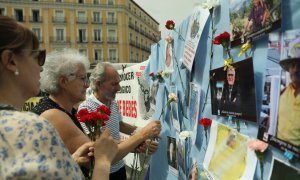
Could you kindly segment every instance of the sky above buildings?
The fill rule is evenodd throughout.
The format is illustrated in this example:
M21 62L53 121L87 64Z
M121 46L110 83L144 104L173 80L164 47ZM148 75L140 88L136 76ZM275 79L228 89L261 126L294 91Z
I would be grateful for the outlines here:
M168 31L164 26L166 21L168 20L172 20L175 22L175 26L179 25L182 21L190 15L192 14L194 7L196 3L199 3L203 0L133 0L141 7L156 20L158 21L160 25L159 30L160 30L162 34L162 38L166 37L169 33L169 29Z

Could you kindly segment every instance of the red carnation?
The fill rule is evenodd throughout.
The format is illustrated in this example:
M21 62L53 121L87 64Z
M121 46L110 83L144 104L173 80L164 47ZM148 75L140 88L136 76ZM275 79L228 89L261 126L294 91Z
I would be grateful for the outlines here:
M212 120L208 118L201 118L203 119L199 120L199 124L203 126L204 128L206 140L206 145L208 145L208 138L207 133L208 129L211 125L212 124Z
M154 75L154 73L152 72L148 74L150 75L148 76L153 77Z
M111 112L109 108L108 108L104 105L102 105L96 109L96 113L97 112L103 113L109 116L110 116Z
M83 108L85 109L81 109L76 115L77 116L75 117L80 116L78 117L83 116L89 113L90 112L86 109L88 108Z
M220 35L223 40L230 40L230 34L229 33L225 31L226 32L224 32L221 34Z
M216 36L213 41L213 43L217 45L221 44L221 40L220 42L221 38L220 36Z
M175 28L175 24L173 20L168 20L165 25L165 27L169 30L173 30Z
M211 126L212 122L212 120L208 118L203 118L199 121L199 125L200 124L205 127L207 127Z

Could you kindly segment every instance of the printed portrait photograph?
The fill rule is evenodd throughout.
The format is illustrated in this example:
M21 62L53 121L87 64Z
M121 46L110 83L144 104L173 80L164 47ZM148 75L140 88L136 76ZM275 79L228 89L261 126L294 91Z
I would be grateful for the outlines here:
M153 109L155 109L156 103L156 98L158 90L159 85L158 81L153 81L150 89L150 107Z
M300 153L300 95L299 91L300 79L300 30L291 30L280 33L281 32L270 33L269 37L268 52L266 68L266 73L264 76L264 87L262 104L262 108L260 114L260 118L258 138L265 141L283 151L288 150L292 152L299 157Z
M272 161L271 169L270 171L270 175L269 179L272 180L293 180L300 179L300 169L299 169L282 161L276 158L273 158Z
M177 140L177 157L179 173L179 179L186 179L186 142L185 140L181 140L179 137Z
M256 122L257 113L256 112L256 97L254 75L252 58L249 58L232 64L232 67L223 68L223 67L212 70L210 72L211 97L212 101L211 106L212 110L212 114L222 116L230 116L238 118L245 120Z
M174 169L178 170L177 161L177 151L176 138L175 138L168 136L167 137L167 153L168 165L173 167Z
M281 27L281 0L230 0L230 26L231 42L231 46L236 46L244 43L248 41L252 41L257 39L266 34Z

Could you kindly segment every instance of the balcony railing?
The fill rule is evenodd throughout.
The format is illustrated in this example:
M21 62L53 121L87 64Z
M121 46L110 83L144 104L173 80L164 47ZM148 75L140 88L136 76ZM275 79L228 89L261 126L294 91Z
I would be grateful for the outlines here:
M77 23L87 23L87 18L85 17L77 17Z
M117 37L108 37L107 42L110 43L117 43L118 41Z
M115 18L107 18L106 21L107 24L117 24L117 19Z
M93 40L94 43L102 43L104 41L100 38L102 37L96 37L98 38L94 37Z
M52 21L56 23L66 23L66 18L64 17L53 17Z
M41 16L30 16L30 22L40 22L38 23L42 22L42 20Z
M86 38L81 38L77 37L77 42L80 43L87 43L88 42Z
M95 18L92 20L92 23L97 24L102 24L102 18L99 19Z
M130 22L129 25L130 28L133 29L134 29L134 24Z
M135 26L134 30L135 28L135 31L139 32L139 27L137 26Z
M134 42L136 41L130 40L130 42L129 42L131 46L135 46L136 43Z
M136 43L136 47L139 48L140 48L140 43Z
M56 36L51 36L50 39L51 42L56 43L69 43L70 41L70 37L66 37Z
M13 15L13 18L20 22L25 22L25 17L23 16L19 16L15 15L14 17Z
M114 62L114 63L118 62L118 58L116 57L109 57L108 60L110 62Z

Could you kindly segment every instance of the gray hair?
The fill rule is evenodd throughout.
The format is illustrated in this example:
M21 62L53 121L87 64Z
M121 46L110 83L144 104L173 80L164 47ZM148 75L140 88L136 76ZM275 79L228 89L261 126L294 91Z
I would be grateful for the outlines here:
M98 63L94 69L93 70L89 78L90 82L90 87L94 93L97 90L96 85L96 81L100 81L101 82L105 81L106 77L105 76L106 72L105 74L107 68L111 68L115 69L110 63L104 62L106 63Z
M57 51L53 51L46 56L46 60L41 73L41 80L40 78L41 85L41 89L46 92L50 94L54 94L58 93L60 88L58 82L60 76L64 76L68 77L72 74L76 73L79 69L80 65L84 65L86 72L89 68L89 62L86 56L82 54L80 54L78 50L74 49L66 49L68 48Z

